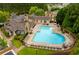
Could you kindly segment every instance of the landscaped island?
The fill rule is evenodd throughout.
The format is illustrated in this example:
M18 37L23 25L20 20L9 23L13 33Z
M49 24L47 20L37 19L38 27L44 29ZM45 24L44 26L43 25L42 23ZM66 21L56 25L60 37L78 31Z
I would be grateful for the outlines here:
M16 4L0 4L0 37L4 39L0 39L0 47L3 48L0 53L1 54L5 54L5 56L8 52L8 51L12 53L12 54L23 55L47 55L64 54L79 54L78 52L79 50L79 43L78 45L79 39L78 41L79 37L79 16L78 18L79 12L78 14L79 10L79 6L78 6L79 4L61 4L63 3L59 4L58 3L52 4L24 4L20 3L22 4L18 4L14 3Z

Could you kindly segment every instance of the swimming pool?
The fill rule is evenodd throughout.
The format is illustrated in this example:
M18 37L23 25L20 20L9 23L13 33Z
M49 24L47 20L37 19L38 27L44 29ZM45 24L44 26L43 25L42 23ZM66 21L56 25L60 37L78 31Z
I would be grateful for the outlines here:
M34 37L33 38L33 42L45 43L50 44L63 44L65 40L64 36L63 36L52 31L51 27L49 26L48 26L43 25L39 27L39 31L37 32L36 33Z

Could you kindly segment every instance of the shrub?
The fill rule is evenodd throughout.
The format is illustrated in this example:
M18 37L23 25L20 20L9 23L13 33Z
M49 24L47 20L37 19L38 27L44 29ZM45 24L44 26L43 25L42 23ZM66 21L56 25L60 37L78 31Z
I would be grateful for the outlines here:
M0 38L0 46L5 47L7 46L7 42L3 39Z
M12 43L16 48L20 48L22 46L22 42L18 40L14 39L13 38Z

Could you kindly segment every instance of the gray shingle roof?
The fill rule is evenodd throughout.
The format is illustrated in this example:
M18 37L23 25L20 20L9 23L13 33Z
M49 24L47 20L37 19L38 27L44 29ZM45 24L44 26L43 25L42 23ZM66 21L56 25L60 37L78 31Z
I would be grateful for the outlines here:
M20 15L12 18L11 19L7 24L6 26L5 24L5 27L12 31L20 30L24 30L25 32L25 20L24 22L25 16L24 15Z
M48 20L52 18L48 16L28 16L29 19L35 19L33 20L37 19L42 20Z
M12 17L12 21L13 20L17 22L23 22L25 18L25 15L18 15L20 16L16 16Z

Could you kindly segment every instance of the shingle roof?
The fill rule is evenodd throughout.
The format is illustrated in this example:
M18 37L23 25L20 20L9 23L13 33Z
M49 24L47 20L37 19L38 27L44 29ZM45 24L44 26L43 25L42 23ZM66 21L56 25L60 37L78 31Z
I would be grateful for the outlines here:
M25 15L20 15L18 16L11 17L13 18L11 19L17 22L21 22L24 21L25 17Z
M48 20L52 18L48 16L28 16L29 19L35 19L33 20L37 19L44 20Z
M25 32L25 21L24 23L25 16L24 15L20 15L12 18L11 19L7 24L6 26L5 24L6 28L7 28L12 31L20 30L24 30Z

